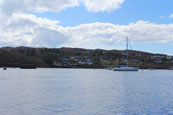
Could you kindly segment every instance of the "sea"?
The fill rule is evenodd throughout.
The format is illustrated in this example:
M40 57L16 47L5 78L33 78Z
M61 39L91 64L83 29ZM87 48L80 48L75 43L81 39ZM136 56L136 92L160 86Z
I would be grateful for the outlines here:
M0 67L0 115L173 115L173 70L140 70L137 72L117 72L109 70L101 69L30 69L8 68L4 70Z

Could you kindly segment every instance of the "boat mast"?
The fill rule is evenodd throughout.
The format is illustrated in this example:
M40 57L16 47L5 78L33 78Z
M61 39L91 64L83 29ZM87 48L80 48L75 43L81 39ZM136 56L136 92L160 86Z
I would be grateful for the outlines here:
M126 64L127 68L128 66L128 37L126 35L126 49L127 47L126 52L126 59L127 57Z

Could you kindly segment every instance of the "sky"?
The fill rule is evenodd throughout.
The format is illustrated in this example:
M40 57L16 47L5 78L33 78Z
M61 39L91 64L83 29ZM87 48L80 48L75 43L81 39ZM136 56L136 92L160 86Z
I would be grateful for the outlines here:
M173 55L173 10L172 3L173 5L173 0L53 0L49 1L43 0L0 0L0 47L10 46L15 47L19 46L40 47L58 48L63 47L70 47L92 49L108 49L106 50L114 49L125 50L125 39L127 35L133 50L137 50L149 52L154 53L161 53L166 54Z

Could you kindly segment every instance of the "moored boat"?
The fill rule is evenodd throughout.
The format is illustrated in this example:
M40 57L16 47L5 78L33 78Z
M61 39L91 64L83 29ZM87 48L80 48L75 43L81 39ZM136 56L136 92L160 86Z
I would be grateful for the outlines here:
M32 64L24 64L20 66L20 69L36 69L37 68L36 65Z
M138 68L132 67L116 67L118 68L114 68L113 71L138 71Z
M113 71L138 71L140 69L137 67L129 67L128 64L128 53L129 55L128 50L128 37L126 37L126 44L127 48L126 53L126 66L124 67L121 66L116 68L113 68Z

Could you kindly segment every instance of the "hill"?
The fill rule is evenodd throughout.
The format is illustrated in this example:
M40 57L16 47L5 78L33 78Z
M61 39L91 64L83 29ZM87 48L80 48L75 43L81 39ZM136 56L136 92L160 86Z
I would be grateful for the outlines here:
M26 47L23 46L19 47L6 47L0 48L0 67L20 67L24 65L33 65L37 67L57 67L78 68L96 68L113 67L125 64L126 58L126 50L111 50L97 49L93 50L78 48L70 48L66 47L60 48L38 48ZM129 50L129 62L130 66L137 66L141 68L159 68L163 69L163 68L167 69L173 67L173 57L171 56L166 55L162 54L155 54L151 53L132 50Z

